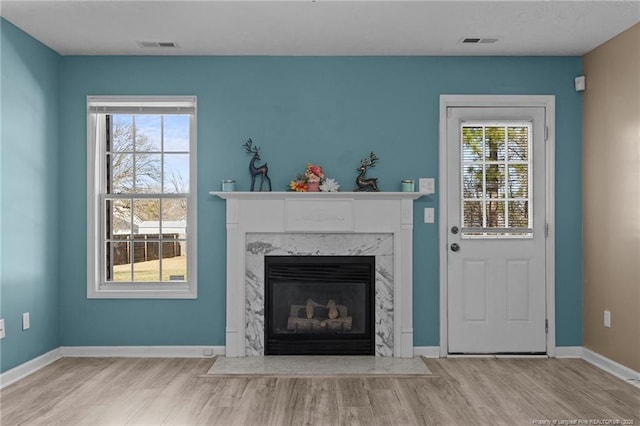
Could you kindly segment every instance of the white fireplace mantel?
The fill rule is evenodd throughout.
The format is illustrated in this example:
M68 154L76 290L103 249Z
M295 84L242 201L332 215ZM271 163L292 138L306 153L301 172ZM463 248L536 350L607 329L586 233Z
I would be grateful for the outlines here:
M284 192L221 192L213 191L209 193L226 200L227 251L226 357L244 357L247 353L247 327L253 325L246 322L256 320L246 308L247 266L247 236L253 234L275 234L283 237L310 234L344 235L353 234L389 234L393 235L392 264L387 272L392 283L392 312L389 317L392 340L389 345L394 357L413 357L413 324L412 303L413 283L412 274L413 200L426 194L414 192L328 192L308 193Z
M265 199L316 198L344 199L377 200L413 200L429 194L418 192L344 192L305 192L283 191L233 191L229 192L215 191L211 191L210 194L218 196L224 199L244 199L248 200Z

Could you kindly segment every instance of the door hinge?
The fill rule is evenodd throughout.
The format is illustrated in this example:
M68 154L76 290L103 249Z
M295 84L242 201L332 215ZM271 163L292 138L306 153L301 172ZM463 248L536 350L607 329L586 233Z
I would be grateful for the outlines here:
M548 223L545 223L545 238L547 238L549 233L549 227Z
M548 319L545 319L545 333L548 333Z
M549 130L548 126L545 126L544 138L546 142L547 140L548 142Z

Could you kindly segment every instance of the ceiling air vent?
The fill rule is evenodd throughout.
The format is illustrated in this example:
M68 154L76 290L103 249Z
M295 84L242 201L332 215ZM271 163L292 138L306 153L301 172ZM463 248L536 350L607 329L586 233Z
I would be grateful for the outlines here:
M177 43L173 42L167 42L145 41L138 41L137 43L140 47L145 48L177 48L179 47Z
M464 44L491 44L496 43L499 39L495 37L465 37L459 41L459 43Z

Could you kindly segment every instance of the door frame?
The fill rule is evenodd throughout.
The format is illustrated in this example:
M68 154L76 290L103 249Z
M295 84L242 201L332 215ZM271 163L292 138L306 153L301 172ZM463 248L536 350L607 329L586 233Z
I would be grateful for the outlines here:
M555 163L555 95L440 95L439 124L439 249L440 307L440 336L439 357L448 357L448 275L447 258L448 254L447 233L447 225L448 211L446 199L448 193L447 170L448 165L447 150L447 108L452 107L541 107L545 108L546 143L545 156L546 206L545 218L547 229L547 233L545 241L546 317L548 326L546 338L547 356L554 357L556 353L555 336L556 327L555 322Z

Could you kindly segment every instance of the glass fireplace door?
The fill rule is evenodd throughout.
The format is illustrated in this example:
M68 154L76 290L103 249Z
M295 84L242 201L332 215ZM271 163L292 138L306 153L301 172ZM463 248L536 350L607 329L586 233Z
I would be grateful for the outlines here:
M265 354L374 354L374 308L375 258L371 256L266 256L265 261Z

